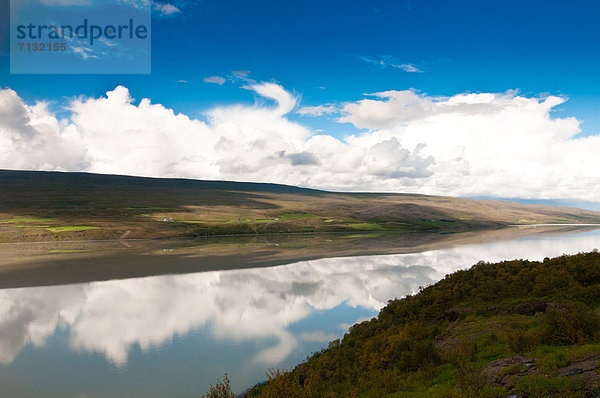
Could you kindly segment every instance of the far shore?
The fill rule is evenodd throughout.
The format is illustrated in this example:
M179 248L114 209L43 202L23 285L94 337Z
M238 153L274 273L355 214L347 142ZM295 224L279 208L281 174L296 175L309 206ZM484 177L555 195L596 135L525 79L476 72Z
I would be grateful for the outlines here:
M413 253L445 248L462 245L543 235L560 234L593 230L600 226L568 225L554 225L535 228L508 228L447 234L443 233L417 232L374 234L278 234L247 236L218 236L189 239L151 239L45 242L21 244L2 244L0 251L0 289L7 288L68 284L105 280L133 278L166 274L176 274L245 268L269 267L322 258Z

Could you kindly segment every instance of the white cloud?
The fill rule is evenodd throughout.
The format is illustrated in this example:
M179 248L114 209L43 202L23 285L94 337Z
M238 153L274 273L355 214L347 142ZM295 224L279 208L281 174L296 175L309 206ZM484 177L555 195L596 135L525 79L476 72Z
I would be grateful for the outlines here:
M149 7L152 5L153 1L151 0L117 0L121 3L132 7L139 8L144 8Z
M373 319L373 317L362 317L360 318L355 320L354 322L350 323L340 323L338 326L339 329L345 332L347 332L351 326Z
M71 46L71 51L72 49L73 53L78 54L84 59L95 59L99 58L98 56L94 54L94 50L88 47L82 46Z
M206 83L212 83L220 85L223 85L226 81L226 79L222 77L218 76L210 76L205 78L202 80Z
M391 66L395 68L398 68L410 73L421 73L424 72L412 64L399 64L401 65L392 64Z
M246 70L238 70L236 71L232 71L233 76L237 78L242 79L247 78L250 73L250 71Z
M277 107L274 110L282 116L292 111L297 103L297 98L292 95L281 86L276 83L265 83L255 84L242 87L255 92L260 96L273 100L277 103Z
M330 114L338 112L338 110L335 106L331 105L320 105L318 106L308 106L300 108L297 112L298 114L312 116L320 116L326 114Z
M369 133L349 138L351 143L367 145L394 137L409 147L423 142L422 154L433 157L432 173L427 191L434 193L448 192L454 195L478 195L484 193L491 196L560 198L565 197L584 197L597 201L600 197L596 167L595 153L600 149L600 135L579 139L574 137L580 132L579 123L575 118L552 118L550 113L553 108L563 103L567 99L551 96L543 99L522 97L513 92L504 93L460 94L446 98L419 95L411 91L389 91L375 94L377 99L366 99L343 106L346 114L340 121L353 123L357 127L369 129Z
M105 45L109 47L115 47L119 46L119 44L103 38L100 38L99 41L103 43Z
M160 16L168 16L181 12L179 8L178 8L172 4L164 3L158 3L154 2L153 5L154 9L159 12Z
M416 119L425 117L429 115L433 112L434 100L420 95L412 90L404 91L389 91L366 95L377 98L375 99L365 99L355 102L345 104L342 110L346 115L340 118L340 122L348 122L353 124L357 127L375 130L383 128L387 128Z
M402 70L409 73L422 73L423 71L413 64L409 63L401 63L391 56L387 55L376 58L367 56L358 57L362 60L367 63L374 65L384 69L390 67Z
M163 17L168 17L181 12L180 8L178 8L175 4L171 3L163 3L157 2L153 0L119 0L120 3L128 5L137 8L147 8L149 12L151 6L158 14L156 15ZM76 0L57 0L60 1L78 1ZM56 0L49 0L54 1Z
M600 135L577 138L580 123L576 118L552 116L551 111L567 99L551 96L544 98L525 97L513 92L499 93L459 94L449 97L432 97L412 91L389 91L371 94L360 100L343 104L339 121L365 130L341 139L310 129L287 117L298 106L299 98L276 83L249 84L245 88L257 93L256 105L238 104L216 107L206 112L207 122L196 120L145 99L135 104L127 88L120 86L103 97L73 99L69 105L70 117L62 121L43 104L25 104L13 90L0 90L0 168L83 171L152 176L275 182L326 189L413 192L445 195L600 200L600 177L597 173Z
M92 0L39 0L39 2L46 5L57 6L71 6L78 5L87 6L92 4Z
M311 342L327 343L328 342L340 337L338 335L331 333L327 334L322 331L315 331L313 332L305 332L300 334L300 339L304 341Z

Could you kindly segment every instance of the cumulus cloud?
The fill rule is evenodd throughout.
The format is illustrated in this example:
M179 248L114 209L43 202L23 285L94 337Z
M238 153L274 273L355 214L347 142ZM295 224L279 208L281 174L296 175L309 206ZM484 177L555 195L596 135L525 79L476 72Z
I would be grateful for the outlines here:
M205 78L202 80L206 83L211 83L215 84L222 85L226 82L226 79L220 76L210 76Z
M580 132L579 121L574 118L552 118L551 110L567 100L561 97L531 98L520 96L515 92L498 93L460 94L450 97L430 97L411 91L389 91L374 94L375 99L365 99L344 105L345 115L340 120L370 131L350 139L354 144L378 142L395 137L408 146L423 143L422 154L433 157L430 181L436 188L429 191L435 193L449 192L454 195L478 195L484 192L491 196L561 198L582 197L597 201L600 197L600 191L595 188L599 182L595 174L595 154L600 148L600 135L581 138L574 137Z
M307 106L300 108L297 112L298 114L312 116L320 116L326 114L330 114L338 112L338 110L335 106L331 105L319 105L317 106Z
M340 118L340 122L349 122L360 128L364 128L374 130L393 127L397 125L431 117L438 114L464 114L474 116L481 114L491 114L514 101L516 106L518 101L528 100L517 96L515 91L499 94L488 93L482 94L460 94L450 98L446 97L430 97L420 94L414 90L407 90L401 91L392 90L364 95L368 97L375 97L375 99L368 98L344 105L342 110L346 115ZM555 97L548 98L551 107L543 110L549 110L566 99ZM538 99L530 99L531 107Z
M80 135L74 127L58 120L48 109L48 104L43 102L32 105L25 104L13 90L7 89L0 91L0 154L0 163L2 168L27 169L45 169L68 170L85 169L90 165L84 160L86 150L80 139Z
M287 158L291 160L291 166L304 165L314 165L318 164L318 159L312 154L308 152L303 152L290 154L286 154L284 150L280 153L280 157Z
M339 122L348 125L352 133L341 139L310 128L288 117L299 105L300 98L277 83L248 83L244 88L255 93L257 103L219 106L206 111L206 122L191 118L144 98L137 102L126 87L120 86L98 98L79 97L68 102L69 118L61 119L43 103L27 104L11 89L0 90L0 168L83 171L151 176L276 182L324 189L411 192L445 195L600 200L600 178L597 174L597 155L600 151L600 136L577 137L580 121L571 117L553 117L552 110L567 99L554 96L542 98L521 96L517 92L493 93L463 93L448 97L429 96L412 90L379 92L335 107L340 110Z

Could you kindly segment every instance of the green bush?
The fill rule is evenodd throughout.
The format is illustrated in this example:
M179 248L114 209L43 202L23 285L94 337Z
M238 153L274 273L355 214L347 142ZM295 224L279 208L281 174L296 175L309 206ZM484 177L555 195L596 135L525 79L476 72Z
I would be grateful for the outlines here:
M587 342L598 336L600 329L600 317L593 312L588 310L582 305L577 305L572 304L566 304L560 308L549 310L542 316L541 320L540 337L543 343L550 345L560 345L579 344Z
M522 354L531 350L537 344L539 340L537 334L526 330L519 329L515 329L510 331L506 332L505 337L508 347L511 351L518 354Z
M230 382L227 373L225 373L222 380L217 381L216 385L210 385L208 392L202 395L202 398L235 398L235 396L231 389Z
M486 385L486 380L480 369L478 369L473 363L468 363L462 364L458 367L457 384L460 390L465 398L476 398L481 397L481 393Z
M451 348L446 350L444 354L444 359L449 362L454 366L458 368L469 362L474 361L478 353L477 346L473 341L464 340L460 340L455 346Z
M576 381L566 377L546 377L529 375L531 376L525 376L519 380L518 387L518 391L531 398L542 398L557 397L566 398L585 397L586 395L581 381Z
M268 398L277 398L281 397L296 398L301 398L307 396L305 391L303 391L302 386L295 382L291 377L290 372L286 372L278 369L273 369L266 373L268 381L261 391L261 397Z
M469 269L453 273L437 283L401 300L390 300L377 318L354 325L341 341L335 341L290 372L272 374L268 383L253 390L257 396L322 397L375 396L400 397L441 396L464 397L494 397L502 394L502 388L488 385L482 371L491 360L511 355L507 348L514 353L527 353L535 358L539 353L539 343L547 344L544 348L559 351L554 346L598 341L600 337L600 317L588 309L600 307L600 252L558 257L540 262L517 260L492 264L480 262ZM523 397L578 397L586 387L570 379L533 376L522 376L519 387ZM528 302L553 303L543 315L523 314L505 315L513 304ZM503 324L490 322L495 317L515 318L508 333L494 334L494 328L501 328ZM469 309L473 317L448 319L447 313L454 309ZM473 333L461 333L465 324L474 327ZM540 361L537 365L539 371L549 370ZM447 370L442 381L439 373L442 368ZM444 352L441 359L437 347ZM538 329L527 329L536 324Z

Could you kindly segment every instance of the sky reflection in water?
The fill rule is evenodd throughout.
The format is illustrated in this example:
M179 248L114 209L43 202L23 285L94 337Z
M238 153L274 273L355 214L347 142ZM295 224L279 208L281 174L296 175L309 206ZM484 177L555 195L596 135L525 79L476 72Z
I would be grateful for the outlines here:
M390 299L411 293L479 260L494 261L517 258L539 259L600 247L600 231L592 231L459 246L453 248L410 254L321 259L268 268L208 272L183 275L170 275L63 286L10 289L0 291L0 384L5 392L15 397L73 397L198 396L225 371L229 373L236 391L240 391L263 379L265 369L273 367L291 367L345 332L350 324L372 317Z

